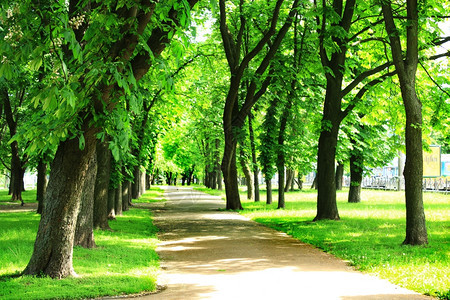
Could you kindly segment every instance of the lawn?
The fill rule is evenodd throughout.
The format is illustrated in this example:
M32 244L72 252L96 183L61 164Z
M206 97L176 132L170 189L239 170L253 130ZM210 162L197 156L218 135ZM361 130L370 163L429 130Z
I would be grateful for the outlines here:
M24 269L31 256L40 216L32 212L0 212L0 299L73 299L94 298L99 296L129 294L145 292L156 290L156 279L159 268L159 259L155 251L157 240L156 236L157 228L152 224L151 213L148 209L132 208L114 221L109 222L112 231L95 231L95 240L97 245L95 249L74 248L74 269L80 277L57 280L27 276L15 278L11 276L18 273ZM150 202L152 198L162 194L157 190L153 189L142 197L142 202ZM6 191L0 191L0 202L5 203ZM27 192L31 195L33 191Z
M286 193L286 209L277 211L277 198L276 189L273 195L274 203L270 205L265 205L265 190L261 195L261 202L242 201L244 209L241 214L268 226L287 233L300 240L313 245L347 261L361 271L386 279L403 287L428 295L449 299L450 290L450 195L435 193L424 193L424 202L429 242L428 246L413 247L401 245L405 235L405 211L404 192L363 190L362 195L363 202L355 204L347 202L347 190L337 192L338 206L341 221L326 221L312 222L316 212L316 201L317 195L314 190L306 190ZM246 199L244 191L240 199Z

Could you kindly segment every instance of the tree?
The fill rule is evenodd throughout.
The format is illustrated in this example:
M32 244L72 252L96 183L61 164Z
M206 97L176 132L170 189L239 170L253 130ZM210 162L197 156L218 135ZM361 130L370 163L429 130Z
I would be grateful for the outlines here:
M406 159L404 172L405 180L406 212L406 237L403 244L416 245L428 244L428 241L423 203L422 189L423 167L422 130L422 105L416 94L415 80L419 57L418 53L419 49L419 12L417 0L407 0L406 31L406 56L403 58L403 48L401 44L401 32L394 21L394 16L391 1L386 1L381 4L385 23L386 31L389 36L389 41L393 59L398 76L403 101L406 113L405 137L406 147Z
M65 137L59 144L51 169L44 210L40 223L32 257L23 273L32 275L45 274L55 278L61 278L75 274L72 265L72 252L75 227L81 196L80 186L88 170L89 159L94 153L98 134L101 130L105 116L127 97L132 94L131 88L146 74L152 63L151 57L159 56L176 30L186 26L190 8L198 1L192 0L187 2L189 6L179 5L178 1L168 9L159 4L142 1L131 7L119 5L112 8L108 2L96 3L90 6L84 6L85 1L69 1L68 6L64 3L49 3L47 7L32 7L37 11L46 14L58 14L59 18L49 18L57 23L45 26L55 26L57 37L64 37L66 42L61 51L54 49L61 59L61 76L56 78L58 82L41 91L40 99L49 104L48 108L60 113L64 121L73 120L60 128ZM58 95L65 95L61 98L63 105L57 105ZM154 13L158 16L162 16L163 20L151 19ZM105 22L111 22L109 27L105 30ZM66 68L70 69L70 74L66 73ZM155 26L159 20L161 26ZM84 100L76 103L76 99Z
M295 0L287 18L284 24L277 33L276 37L268 51L260 62L256 67L246 93L244 102L240 107L238 101L238 94L245 72L250 71L249 65L257 55L261 53L264 47L275 34L281 7L284 1L278 0L273 7L273 11L270 15L269 19L269 27L266 32L247 55L240 60L243 35L244 31L249 29L246 21L243 0L239 2L237 15L239 24L234 28L235 35L231 32L230 27L227 23L227 13L225 0L219 0L220 16L220 30L227 59L231 75L229 88L225 103L223 118L223 125L225 141L224 153L221 166L225 184L227 204L226 209L243 209L240 202L237 178L236 155L236 148L237 144L236 131L242 127L247 116L254 105L266 90L270 82L270 76L264 76L269 65L291 24L297 7L297 1ZM262 82L258 90L258 82Z

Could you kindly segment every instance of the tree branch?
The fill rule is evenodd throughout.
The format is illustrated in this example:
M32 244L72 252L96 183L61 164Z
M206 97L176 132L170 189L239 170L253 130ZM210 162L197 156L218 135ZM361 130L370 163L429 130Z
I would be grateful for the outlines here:
M424 66L420 60L419 63L430 79L440 90L448 96L450 97L450 93L449 93L445 90L436 82L428 71ZM449 53L450 55L450 52Z
M365 79L370 76L375 74L393 65L393 62L387 62L385 63L372 69L366 71L360 74L347 86L343 89L342 93L342 97L346 96L349 92L350 92L360 83Z
M258 43L243 59L241 63L237 72L238 77L241 77L245 69L248 65L251 60L261 51L263 47L275 33L276 25L278 20L279 14L283 0L277 0L271 21L271 23L270 27L268 31ZM294 2L296 3L298 1L297 0Z
M343 111L339 114L340 120L341 121L348 115L361 100L363 96L369 89L377 84L382 82L388 77L393 76L397 72L394 70L383 75L369 82L362 87L357 94Z

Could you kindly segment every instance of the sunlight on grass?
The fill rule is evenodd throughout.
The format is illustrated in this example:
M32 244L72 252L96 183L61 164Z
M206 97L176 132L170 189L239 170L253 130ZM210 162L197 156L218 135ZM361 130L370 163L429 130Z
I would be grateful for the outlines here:
M11 278L11 275L19 273L24 269L30 258L39 222L39 215L30 212L12 213L0 213L0 299L76 299L95 298L100 296L129 294L155 290L157 275L159 271L159 259L155 251L157 243L157 228L152 225L150 211L146 209L132 209L117 217L117 220L109 223L113 231L94 231L97 248L91 249L85 249L81 247L75 247L73 263L79 278L68 278L61 280L53 280L49 278L38 278L30 276ZM145 195L144 201L152 201L152 196ZM156 190L151 191L155 193L160 193Z
M450 280L449 276L450 272L450 196L436 193L424 193L424 202L429 240L429 245L424 247L401 246L405 233L405 211L404 192L378 191L372 191L364 190L362 195L363 203L347 203L347 190L338 192L338 205L341 221L327 221L311 222L316 213L316 194L301 191L286 193L286 210L276 210L276 203L267 206L264 202L257 203L249 201L243 201L244 210L242 214L268 226L287 233L303 241L333 254L347 261L358 269L389 280L394 283L420 293L448 298L449 294ZM278 199L274 193L274 202Z

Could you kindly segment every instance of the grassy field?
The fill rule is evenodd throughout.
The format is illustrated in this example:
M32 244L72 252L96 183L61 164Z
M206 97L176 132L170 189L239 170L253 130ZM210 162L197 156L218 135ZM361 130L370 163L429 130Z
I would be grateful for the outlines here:
M270 205L265 205L265 190L261 194L261 202L242 201L244 209L241 214L268 226L287 233L300 240L313 245L347 261L360 270L386 279L401 286L421 293L446 299L450 298L450 195L434 193L424 193L424 202L429 242L428 246L413 247L401 245L405 235L405 215L404 192L363 190L361 203L356 204L347 202L347 196L348 190L338 191L338 205L341 221L327 221L311 222L316 213L316 190L308 190L291 192L286 194L286 209L277 211L277 198L276 189L273 195L274 203ZM245 199L245 193L241 193L241 199Z
M97 245L95 249L74 248L74 269L80 277L57 280L27 276L15 278L11 277L24 269L31 256L40 216L32 212L0 212L0 299L73 299L94 298L100 296L138 293L156 290L156 279L159 268L159 260L155 250L157 243L157 228L152 225L150 210L133 208L109 223L113 231L95 231L95 240ZM150 202L152 198L160 195L159 190L152 190L143 196L142 202ZM4 191L0 191L0 204L6 205L9 198ZM35 191L26 192L27 199L31 198Z

